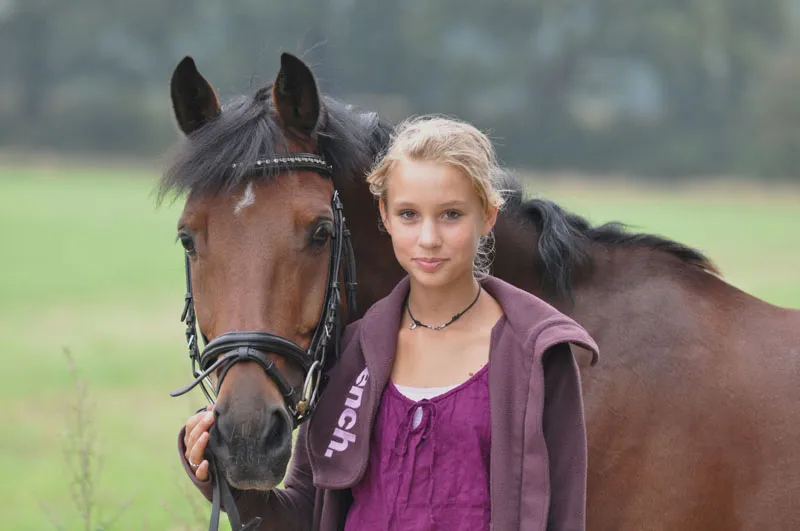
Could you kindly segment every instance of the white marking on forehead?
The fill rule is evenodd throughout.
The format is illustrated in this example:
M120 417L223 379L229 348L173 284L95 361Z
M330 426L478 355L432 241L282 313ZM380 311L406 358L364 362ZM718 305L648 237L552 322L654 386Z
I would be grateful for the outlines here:
M233 212L237 215L241 214L243 209L252 205L255 203L255 195L253 189L253 184L251 181L247 186L243 196L241 200L237 203Z

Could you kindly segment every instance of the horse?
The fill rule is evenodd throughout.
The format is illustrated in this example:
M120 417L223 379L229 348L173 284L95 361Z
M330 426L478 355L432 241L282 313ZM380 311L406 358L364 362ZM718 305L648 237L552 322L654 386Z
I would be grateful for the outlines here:
M800 529L800 421L800 311L773 306L728 284L710 259L693 248L657 235L634 233L618 222L597 226L543 198L527 198L519 184L509 178L507 202L496 223L493 274L541 298L582 324L600 345L601 359L596 366L580 363L589 448L587 527L593 530L726 530ZM195 314L208 353L194 383L217 373L216 421L208 447L224 480L234 488L268 490L281 482L291 451L292 427L312 413L324 368L335 362L335 352L326 359L312 346L323 324L352 322L405 275L394 258L389 238L380 228L376 204L363 178L389 141L393 127L377 116L322 94L311 69L298 58L284 53L275 82L221 106L214 90L189 57L180 62L171 78L171 97L177 123L185 135L160 181L160 196L187 197L179 223L179 237L186 251L188 292L185 313ZM358 277L345 279L349 254L354 259ZM293 165L286 161L310 155L317 165ZM246 343L248 331L275 340ZM197 334L186 332L189 339L198 355ZM336 338L338 325L322 333ZM290 342L297 356L285 355ZM241 342L224 342L229 333Z

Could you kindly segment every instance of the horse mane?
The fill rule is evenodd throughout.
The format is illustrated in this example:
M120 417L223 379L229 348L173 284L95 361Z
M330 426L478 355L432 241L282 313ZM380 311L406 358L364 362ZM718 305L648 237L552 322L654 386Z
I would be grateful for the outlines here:
M700 251L672 240L657 235L631 232L628 225L618 222L611 222L593 227L588 220L578 215L568 212L552 201L541 198L525 199L520 185L508 185L507 208L513 213L517 213L524 221L534 225L539 234L537 252L543 289L548 294L560 297L572 297L572 276L577 272L593 265L592 247L597 245L645 248L669 254L677 258L684 263L709 273L720 274L713 262Z
M259 159L275 154L288 152L287 139L274 117L276 113L270 97L271 85L258 90L254 96L239 96L227 102L218 116L179 142L159 182L158 191L159 202L169 195L215 195L229 192L254 179L273 179L278 172L273 170L257 176L247 171ZM353 106L324 95L321 101L320 122L315 132L320 153L334 168L333 179L337 186L344 185L365 174L388 143L392 127L380 119L377 113L360 111Z

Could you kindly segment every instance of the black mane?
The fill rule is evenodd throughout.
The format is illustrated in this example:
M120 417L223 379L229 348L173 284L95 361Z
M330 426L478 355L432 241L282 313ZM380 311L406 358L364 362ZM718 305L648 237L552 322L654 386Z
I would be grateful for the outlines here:
M574 273L592 265L591 247L597 244L611 246L640 247L667 253L690 265L711 273L720 273L714 263L700 251L666 238L650 234L630 232L628 226L616 221L593 227L585 218L566 211L555 203L545 199L524 199L520 186L509 196L508 208L535 226L539 236L537 251L543 290L548 294L560 297L571 297L572 291L571 279Z
M269 96L270 86L260 89L253 97L241 96L226 103L218 117L188 136L180 143L160 181L158 191L159 201L169 194L177 196L185 194L212 195L229 192L255 177L246 171L261 157L288 152L286 139L280 127L273 118L275 111ZM324 96L320 124L317 131L319 152L334 168L334 182L340 185L364 175L371 167L374 160L388 143L391 127L379 119L377 113L357 111L354 107ZM266 174L257 178L269 178L275 175Z

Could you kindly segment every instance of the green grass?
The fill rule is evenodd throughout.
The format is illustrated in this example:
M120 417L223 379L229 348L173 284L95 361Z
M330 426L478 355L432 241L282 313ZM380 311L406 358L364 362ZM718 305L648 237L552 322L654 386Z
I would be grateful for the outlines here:
M181 248L174 241L179 204L155 209L152 193L156 174L94 170L0 169L0 245L2 261L0 280L0 338L4 385L0 386L0 398L4 405L0 460L0 508L4 529L27 530L51 529L42 506L67 529L83 529L71 504L62 441L76 394L62 349L70 349L80 376L87 383L97 447L102 464L98 481L98 505L108 517L130 502L114 529L181 529L184 523L203 521L192 517L190 500L199 497L188 489L177 459L175 441L181 423L200 403L199 398L171 399L167 393L183 384L189 373L179 316L183 301L183 266Z
M42 506L67 529L82 529L70 502L62 442L76 394L62 349L70 349L81 377L87 382L98 452L103 465L98 481L98 503L107 515L130 502L114 529L189 529L204 529L208 511L191 512L199 496L190 490L177 461L175 438L180 425L202 402L199 393L188 398L170 399L168 392L186 382L188 367L179 316L183 300L183 265L180 247L173 241L180 204L155 209L152 193L156 174L118 168L73 169L0 168L0 333L3 379L0 395L4 407L0 435L0 511L3 529L39 530L51 528ZM773 303L800 308L800 190L761 191L724 186L688 191L647 190L622 183L569 182L557 185L533 181L531 187L597 222L617 219L698 247L712 256L732 283Z

